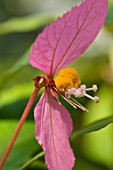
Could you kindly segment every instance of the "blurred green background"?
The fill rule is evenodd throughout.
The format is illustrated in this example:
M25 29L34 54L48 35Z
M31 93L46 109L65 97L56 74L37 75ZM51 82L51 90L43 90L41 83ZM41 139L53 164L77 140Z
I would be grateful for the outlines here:
M0 159L3 155L20 118L30 96L34 88L32 78L40 74L40 71L30 66L28 62L28 56L30 52L31 46L39 33L43 30L46 25L50 23L80 1L74 0L47 0L49 1L41 0L0 0ZM83 55L74 62L71 66L75 67L78 71L83 85L85 83L89 88L93 84L97 84L99 88L96 94L100 98L100 102L96 104L85 98L81 99L80 102L91 112L87 113L77 109L75 110L64 101L60 99L70 112L73 119L74 131L71 137L70 142L76 156L76 162L74 170L113 170L113 92L113 0L109 1L109 11L107 16L106 23L104 27L94 42ZM34 104L13 148L3 169L4 170L14 170L18 169L36 170L47 169L44 162L44 154L34 137L35 125L33 114L34 108L43 90L41 90ZM22 165L30 161L32 162L27 167L25 164L25 169ZM35 161L31 161L34 157ZM35 158L39 157L39 159Z

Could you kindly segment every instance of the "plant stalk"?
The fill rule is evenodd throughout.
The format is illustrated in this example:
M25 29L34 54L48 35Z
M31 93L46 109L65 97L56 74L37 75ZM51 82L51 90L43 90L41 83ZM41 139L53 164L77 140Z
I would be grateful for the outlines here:
M2 170L3 167L10 152L13 146L20 131L23 124L26 119L33 104L37 94L40 89L41 88L35 88L30 98L24 111L18 124L13 136L12 137L12 138L6 150L6 151L3 156L2 160L0 162L0 170Z

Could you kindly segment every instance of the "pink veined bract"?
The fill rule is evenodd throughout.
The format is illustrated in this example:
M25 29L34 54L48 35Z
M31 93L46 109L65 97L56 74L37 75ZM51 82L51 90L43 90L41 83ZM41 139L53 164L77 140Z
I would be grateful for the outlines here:
M84 52L87 48L93 41L104 24L107 12L107 0L84 0L80 5L73 7L70 11L63 15L63 17L58 19L50 25L45 28L41 34L39 34L34 43L30 54L29 61L32 66L37 68L43 71L47 75L40 75L35 78L34 77L35 85L40 88L44 86L46 87L38 103L35 108L34 112L34 116L36 123L36 138L39 143L42 147L45 152L45 160L49 170L70 170L74 167L75 158L74 154L70 146L69 142L69 138L73 129L72 119L68 111L65 107L61 105L57 94L59 94L72 104L74 106L82 107L82 111L86 109L71 98L71 95L75 95L75 97L81 97L85 96L90 98L93 100L98 101L97 97L93 98L86 93L87 90L85 85L81 85L80 87L73 87L73 85L70 85L71 88L66 87L61 84L62 89L58 89L55 84L54 77L55 73L56 73L72 62ZM94 84L92 90L96 91L96 87ZM70 83L73 78L67 77L71 79Z

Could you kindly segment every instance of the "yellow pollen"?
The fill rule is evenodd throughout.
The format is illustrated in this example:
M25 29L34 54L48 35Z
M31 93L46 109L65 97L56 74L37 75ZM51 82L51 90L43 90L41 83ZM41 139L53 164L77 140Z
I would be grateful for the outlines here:
M75 87L76 89L80 84L81 82L79 77L78 74L77 70L74 68L65 68L63 69L59 72L57 77L56 77L54 81L55 81L55 84L57 88L58 89L60 90L65 89L63 90L68 89Z

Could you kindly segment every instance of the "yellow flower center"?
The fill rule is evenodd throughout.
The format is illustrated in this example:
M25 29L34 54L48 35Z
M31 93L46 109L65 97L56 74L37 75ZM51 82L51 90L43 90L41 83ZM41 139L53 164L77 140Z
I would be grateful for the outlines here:
M57 77L56 77L54 81L55 81L55 86L56 84L57 89L61 90L64 89L64 90L69 89L74 87L77 88L80 84L81 82L79 77L78 74L77 70L74 68L65 68L63 69L59 72Z

